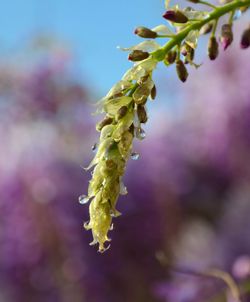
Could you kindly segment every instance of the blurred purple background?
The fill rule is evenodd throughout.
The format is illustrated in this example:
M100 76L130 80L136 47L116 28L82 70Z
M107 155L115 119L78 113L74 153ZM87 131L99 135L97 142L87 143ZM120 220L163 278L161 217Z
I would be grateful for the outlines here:
M91 234L83 229L83 221L88 220L88 207L78 204L78 196L86 192L90 173L86 173L81 167L86 165L93 155L90 147L99 139L94 127L98 117L90 115L95 110L92 102L93 96L101 96L97 89L91 89L86 74L84 82L75 57L69 46L48 35L35 35L27 46L20 46L18 51L0 57L0 136L1 140L0 157L0 302L157 302L164 301L176 302L227 301L234 301L224 281L195 274L214 267L228 273L237 281L242 293L242 301L250 301L250 96L249 76L250 72L249 50L240 51L238 45L240 34L246 24L245 20L235 28L235 44L214 62L208 62L204 54L204 40L199 58L205 64L198 70L191 70L188 82L184 85L178 82L172 68L168 70L160 68L155 79L159 89L158 98L150 104L147 138L142 142L136 142L134 148L140 155L139 161L130 161L124 181L130 194L119 199L118 209L124 214L114 221L115 225L110 235L112 239L111 249L103 254L97 253L96 249L87 245L91 240Z

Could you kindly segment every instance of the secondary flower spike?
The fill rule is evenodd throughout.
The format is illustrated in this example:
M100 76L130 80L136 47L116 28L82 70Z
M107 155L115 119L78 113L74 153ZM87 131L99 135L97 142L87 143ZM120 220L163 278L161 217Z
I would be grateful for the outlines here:
M175 23L186 23L188 22L188 18L179 10L170 10L166 11L163 15L163 19L164 17L165 19Z

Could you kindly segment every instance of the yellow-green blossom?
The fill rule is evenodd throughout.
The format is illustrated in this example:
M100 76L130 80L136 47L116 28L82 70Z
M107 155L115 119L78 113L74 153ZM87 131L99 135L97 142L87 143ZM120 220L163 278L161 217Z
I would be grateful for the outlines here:
M105 241L109 241L108 233L111 228L112 218L120 215L120 213L116 208L117 200L120 194L126 194L127 192L122 180L126 165L132 151L132 145L133 139L136 133L140 132L140 122L138 118L137 107L137 103L145 102L150 94L154 84L151 78L151 73L157 63L154 59L150 58L135 64L125 75L121 81L117 83L99 103L99 112L105 112L106 116L102 121L98 123L96 128L100 133L100 139L97 152L87 169L94 168L92 174L92 178L89 183L88 196L90 203L89 209L90 221L84 224L85 228L92 231L94 241L90 244L99 244L99 251L106 251ZM149 48L149 42L144 46Z

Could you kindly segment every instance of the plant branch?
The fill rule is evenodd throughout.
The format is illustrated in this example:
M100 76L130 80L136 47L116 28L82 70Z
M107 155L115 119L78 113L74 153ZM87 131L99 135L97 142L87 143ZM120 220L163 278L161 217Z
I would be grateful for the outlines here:
M230 12L235 11L236 9L250 5L250 0L236 0L234 1L219 7L217 7L210 13L208 17L197 22L191 24L177 34L170 40L161 48L152 53L152 56L159 60L157 61L162 61L169 50L170 50L175 46L179 44L181 44L182 40L187 36L190 31L195 30L200 30L202 26L214 20L216 20Z

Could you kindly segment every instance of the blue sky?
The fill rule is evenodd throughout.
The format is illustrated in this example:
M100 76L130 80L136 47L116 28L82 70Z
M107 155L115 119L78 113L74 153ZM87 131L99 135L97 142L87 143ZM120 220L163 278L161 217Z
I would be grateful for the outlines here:
M6 47L15 48L22 45L22 41L27 41L31 35L37 32L44 32L51 33L68 42L76 55L77 64L79 64L80 71L89 82L88 85L97 89L98 93L105 93L114 82L116 82L130 65L126 58L127 54L116 49L116 45L127 46L138 43L141 40L133 35L134 28L139 25L153 26L158 25L164 10L164 0L128 0L124 1L120 0L95 1L87 0L10 0L2 2L0 13L0 45Z

